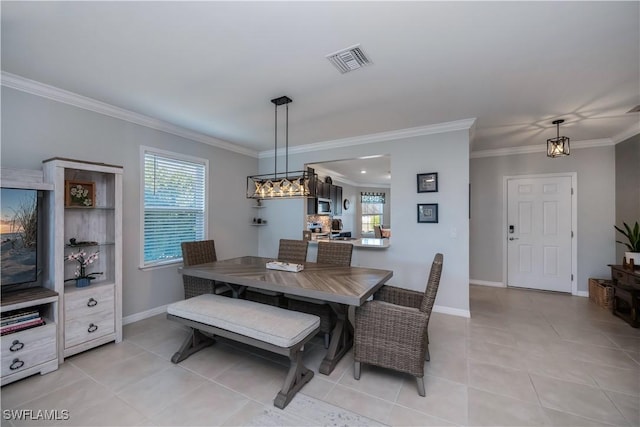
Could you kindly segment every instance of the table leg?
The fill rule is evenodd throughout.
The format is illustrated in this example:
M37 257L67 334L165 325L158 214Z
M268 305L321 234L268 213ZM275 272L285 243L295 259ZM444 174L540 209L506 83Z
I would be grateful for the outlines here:
M328 303L337 315L337 322L332 332L330 344L327 353L320 366L319 372L323 374L328 375L332 372L337 364L341 359L351 348L353 344L353 327L348 319L348 306L334 303Z

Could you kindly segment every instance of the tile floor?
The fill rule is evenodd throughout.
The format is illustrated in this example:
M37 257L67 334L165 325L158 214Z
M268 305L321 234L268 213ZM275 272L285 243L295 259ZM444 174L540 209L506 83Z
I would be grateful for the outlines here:
M360 382L353 379L352 357L349 353L330 376L316 374L283 412L271 406L285 376L287 359L220 342L175 366L169 361L188 331L159 315L124 327L124 342L109 344L67 359L57 371L43 376L34 376L1 388L1 403L4 419L7 409L68 409L70 420L56 422L3 420L3 425L94 425L131 426L135 425L224 426L302 425L519 426L640 426L640 329L634 329L584 298L533 291L470 286L472 319L434 313L430 325L431 361L426 363L426 397L419 397L412 377L364 365ZM324 352L319 337L307 348L306 364L316 371Z

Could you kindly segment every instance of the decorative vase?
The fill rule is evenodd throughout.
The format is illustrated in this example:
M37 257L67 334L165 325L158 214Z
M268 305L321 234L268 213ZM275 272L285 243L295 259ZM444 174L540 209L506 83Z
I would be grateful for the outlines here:
M625 252L625 256L626 260L627 263L631 263L632 259L635 266L639 266L640 264L640 252Z
M86 287L90 285L91 283L91 277L83 277L81 278L77 278L75 284L76 282L76 287L80 288L81 287Z

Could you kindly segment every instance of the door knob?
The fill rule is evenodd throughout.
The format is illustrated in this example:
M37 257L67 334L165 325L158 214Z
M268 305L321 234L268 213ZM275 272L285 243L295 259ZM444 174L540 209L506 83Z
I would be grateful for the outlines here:
M510 237L509 240L513 241L514 240L518 240L519 238Z

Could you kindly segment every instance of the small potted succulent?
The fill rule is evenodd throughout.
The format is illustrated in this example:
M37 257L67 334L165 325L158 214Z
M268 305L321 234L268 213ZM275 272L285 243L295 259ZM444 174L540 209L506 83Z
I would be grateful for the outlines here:
M624 229L622 229L614 225L615 229L622 234L627 238L628 242L618 241L616 242L626 246L629 251L625 253L626 262L629 263L633 260L634 265L639 266L640 264L640 224L636 221L634 226L630 227L627 223L623 223Z

